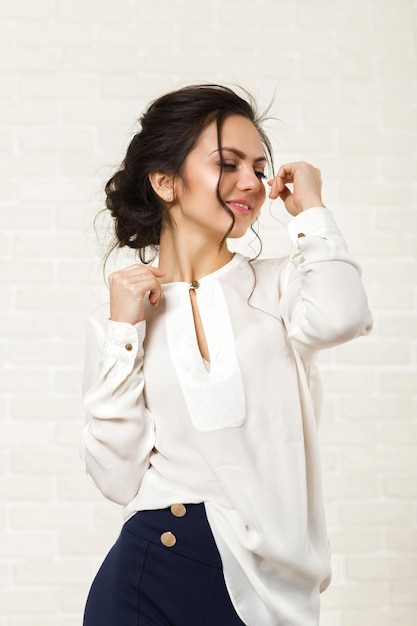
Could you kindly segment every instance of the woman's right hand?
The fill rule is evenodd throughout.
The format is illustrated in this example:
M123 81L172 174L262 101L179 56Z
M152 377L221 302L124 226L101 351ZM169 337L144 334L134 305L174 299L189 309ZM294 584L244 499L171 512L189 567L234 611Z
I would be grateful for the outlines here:
M162 269L140 264L136 264L117 271L109 275L110 299L110 319L113 321L125 322L134 325L144 319L144 300L145 296L149 291L149 299L152 306L157 306L160 300L163 296L162 287L160 280L166 274Z

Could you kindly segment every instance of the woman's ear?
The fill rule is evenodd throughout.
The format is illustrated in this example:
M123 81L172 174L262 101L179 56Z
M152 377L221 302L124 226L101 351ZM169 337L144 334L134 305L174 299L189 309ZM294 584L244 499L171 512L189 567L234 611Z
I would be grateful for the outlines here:
M160 199L168 203L172 203L174 200L174 182L172 174L167 174L163 172L151 172L148 177L151 185L153 189Z

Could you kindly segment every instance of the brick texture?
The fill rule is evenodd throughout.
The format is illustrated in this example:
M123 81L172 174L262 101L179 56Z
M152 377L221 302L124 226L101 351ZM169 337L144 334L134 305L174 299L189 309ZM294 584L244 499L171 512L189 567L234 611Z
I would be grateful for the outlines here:
M0 5L0 167L1 188L0 279L0 357L3 364L0 385L0 626L79 626L86 595L96 569L118 533L122 519L120 508L104 500L83 474L77 451L83 420L79 391L86 313L107 297L92 222L103 201L102 185L120 159L143 106L159 93L192 81L239 83L252 91L263 109L276 94L272 111L277 121L268 125L278 163L303 158L322 168L325 202L332 208L364 270L364 280L376 320L372 337L326 352L321 358L326 397L320 433L328 523L333 550L334 582L322 599L322 626L414 626L417 622L417 261L417 28L417 0L228 0L1 0ZM260 224L265 256L285 254L290 250L283 227L286 220L283 208L266 206Z

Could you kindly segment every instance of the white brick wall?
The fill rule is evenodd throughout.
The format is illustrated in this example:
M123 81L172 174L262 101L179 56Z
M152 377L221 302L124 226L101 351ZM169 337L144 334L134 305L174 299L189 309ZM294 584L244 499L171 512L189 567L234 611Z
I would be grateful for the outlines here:
M0 0L0 277L0 357L3 363L0 381L0 626L79 626L86 594L97 566L117 534L122 520L119 507L105 501L83 475L77 452L83 416L78 396L85 320L88 311L106 296L91 222L102 201L102 183L120 159L137 118L147 101L166 90L194 80L239 83L250 89L264 107L276 91L275 114L281 121L270 126L278 163L300 158L312 161L322 168L325 200L334 211L364 269L364 280L376 318L373 336L322 355L322 372L327 393L321 429L325 492L334 563L334 583L323 597L322 626L414 626L417 622L417 262L417 1L411 0L33 0ZM262 224L265 255L280 254L289 250L282 226L283 211L273 220L266 209Z

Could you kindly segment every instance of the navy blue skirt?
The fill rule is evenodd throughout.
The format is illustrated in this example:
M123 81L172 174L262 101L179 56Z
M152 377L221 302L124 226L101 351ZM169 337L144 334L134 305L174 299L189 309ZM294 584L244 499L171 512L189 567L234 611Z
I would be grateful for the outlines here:
M244 626L232 604L225 584L220 556L207 520L204 504L177 504L163 510L138 512L124 524L120 536L104 561L93 583L87 600L83 626Z

